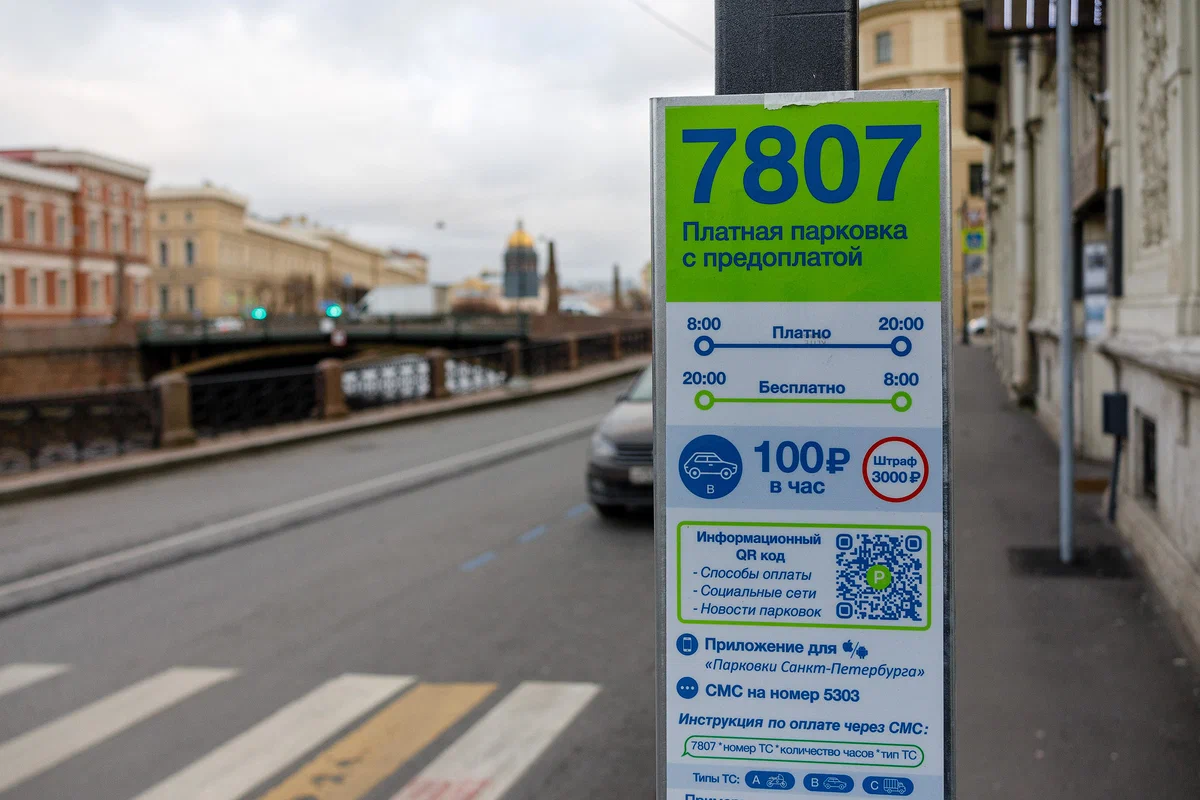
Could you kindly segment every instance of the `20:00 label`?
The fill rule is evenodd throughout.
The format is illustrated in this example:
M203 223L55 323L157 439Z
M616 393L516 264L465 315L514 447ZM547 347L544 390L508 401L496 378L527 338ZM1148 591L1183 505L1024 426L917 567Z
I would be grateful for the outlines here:
M726 381L726 373L722 371L711 371L707 372L693 371L687 371L683 373L683 385L697 385L718 386L725 385Z

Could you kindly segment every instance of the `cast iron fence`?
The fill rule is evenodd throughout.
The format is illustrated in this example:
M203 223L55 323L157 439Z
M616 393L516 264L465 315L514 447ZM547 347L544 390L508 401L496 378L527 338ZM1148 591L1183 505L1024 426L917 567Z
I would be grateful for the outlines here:
M154 389L137 387L12 399L0 401L0 473L15 473L71 462L78 462L152 448L158 445L159 430L157 397Z
M395 358L347 365L344 369L342 377L342 387L347 405L352 409L359 409L423 399L428 396L430 388L429 363L425 356L407 355Z
M192 425L198 436L216 436L222 433L311 418L317 408L317 370L313 367L189 378Z
M78 462L159 446L162 434L158 390L150 386L0 400L0 474L35 469L65 462ZM188 378L191 425L201 437L313 418L321 408L322 373L315 367ZM513 355L518 353L521 375L535 378L571 369L571 345L567 339L523 343L519 348L493 347L447 353L444 362L444 389L451 395L471 394L503 386L514 376ZM353 410L430 398L432 394L430 356L406 355L395 358L346 364L341 378L346 404ZM650 352L651 334L646 328L584 336L575 341L579 367L611 360L614 334L620 336L621 353L628 355Z
M613 351L612 332L578 338L578 350L579 366L586 366L611 360Z
M624 329L619 333L622 356L651 353L652 349L652 337L650 329L644 328L642 329Z
M510 377L511 367L511 352L506 348L487 348L453 353L445 362L445 379L446 389L452 394L470 394L495 388L504 385Z
M522 348L522 370L528 377L539 377L569 369L569 344L565 340L529 343Z
M247 342L287 342L328 339L328 318L316 316L273 315L263 321L236 317L190 320L156 320L138 323L137 332L140 342L153 345L173 345L212 342L238 343ZM351 339L364 339L424 337L445 339L478 337L491 340L526 337L529 333L530 323L528 314L510 314L490 313L468 314L402 315L353 317L349 313L336 321L336 326L345 331Z
M406 355L389 359L350 363L343 368L342 387L347 405L353 410L402 403L431 397L430 363L427 356ZM450 353L444 360L444 387L451 395L468 394L503 386L511 375L510 352L507 348L487 348Z

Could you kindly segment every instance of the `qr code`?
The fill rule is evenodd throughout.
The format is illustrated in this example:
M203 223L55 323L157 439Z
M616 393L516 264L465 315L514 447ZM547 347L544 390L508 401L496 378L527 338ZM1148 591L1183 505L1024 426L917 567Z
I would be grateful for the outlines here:
M880 532L837 533L835 541L837 547L836 564L837 618L851 620L910 622L921 624L926 623L926 539L923 535Z

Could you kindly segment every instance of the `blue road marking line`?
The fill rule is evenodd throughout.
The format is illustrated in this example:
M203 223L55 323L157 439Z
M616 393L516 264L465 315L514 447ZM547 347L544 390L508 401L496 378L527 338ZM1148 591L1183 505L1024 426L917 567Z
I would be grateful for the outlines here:
M518 541L523 543L531 541L547 532L547 525L540 525L524 533L518 537Z
M488 551L462 564L459 568L465 572L469 572L478 568L495 559L498 555L493 551Z
M586 513L590 507L588 503L583 503L569 509L565 514L566 519L572 519Z

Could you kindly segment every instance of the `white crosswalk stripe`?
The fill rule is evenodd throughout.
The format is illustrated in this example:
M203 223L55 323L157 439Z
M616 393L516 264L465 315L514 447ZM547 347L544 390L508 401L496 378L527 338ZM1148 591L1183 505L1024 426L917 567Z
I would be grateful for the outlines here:
M442 799L499 800L584 708L600 689L596 684L525 682L512 692L398 793L392 800L425 800Z
M58 664L11 664L0 668L0 697L61 674L69 670L69 666Z
M314 800L357 800L411 758L432 759L392 800L501 800L600 692L598 684L530 681L519 684L441 752L424 753L422 749L491 694L494 684L423 683L410 690L418 678L400 675L345 674L322 683L137 796L134 800L240 800L259 796L260 787L275 784L269 796L300 794ZM0 744L0 796L192 696L235 677L236 669L175 667L128 686ZM15 692L73 671L69 664L0 664L0 697ZM405 715L426 725L419 733L404 721Z
M194 763L138 796L137 800L235 800L412 682L412 677L348 674L329 681L298 700L291 703Z
M137 683L0 745L0 793L45 771L181 701L236 674L235 669L173 668Z

